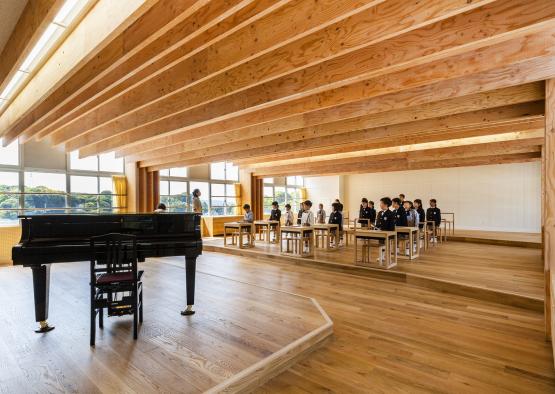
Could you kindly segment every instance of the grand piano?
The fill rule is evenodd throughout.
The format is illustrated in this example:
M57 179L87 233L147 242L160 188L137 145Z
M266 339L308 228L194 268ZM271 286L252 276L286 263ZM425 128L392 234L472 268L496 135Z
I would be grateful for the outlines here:
M47 332L54 328L47 323L49 302L50 268L52 263L61 263L90 261L90 237L111 233L122 233L136 235L139 262L149 257L185 256L186 290L187 308L180 314L185 315L193 314L195 286L196 259L202 252L202 242L200 228L200 215L193 213L127 213L125 214L78 214L28 215L20 216L22 231L20 243L12 248L12 257L14 265L21 265L32 269L36 321L40 324L37 332Z

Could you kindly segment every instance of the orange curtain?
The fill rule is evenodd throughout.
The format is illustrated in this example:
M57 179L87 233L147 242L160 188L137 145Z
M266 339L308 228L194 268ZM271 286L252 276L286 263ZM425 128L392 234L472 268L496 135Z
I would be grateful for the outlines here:
M156 209L160 201L159 188L160 180L158 171L149 172L146 168L139 168L139 195L138 212L151 212Z
M127 209L127 180L126 176L118 176L114 175L116 176L112 176L113 188L114 195L112 205L116 208L118 212L125 212Z
M241 215L242 209L242 202L241 187L241 183L235 183L234 186L235 195L237 206L234 213L236 214L234 215Z

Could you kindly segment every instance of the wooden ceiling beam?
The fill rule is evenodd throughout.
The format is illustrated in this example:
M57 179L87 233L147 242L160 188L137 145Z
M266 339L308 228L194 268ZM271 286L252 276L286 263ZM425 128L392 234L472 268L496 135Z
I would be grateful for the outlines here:
M196 113L192 110L179 115L186 129L205 125L216 128L220 131L260 124L263 129L265 123L279 119L280 124L287 123L283 121L294 116L300 116L297 128L309 126L305 120L323 113L328 113L332 119L320 120L317 124L356 116L360 114L345 114L342 109L351 105L358 106L374 98L381 100L389 94L420 87L424 89L432 84L456 83L459 78L472 81L473 77L480 79L487 74L489 80L485 83L492 85L496 82L502 85L495 88L528 82L534 73L537 79L544 79L545 67L549 69L548 75L554 74L555 50L553 32L544 32L520 38L428 64L414 67L332 90L249 113L213 117L216 107L211 108L210 112ZM135 130L128 131L92 145L87 149L80 152L83 156L113 149L138 140L155 137L168 132L166 127L161 131L155 122ZM457 90L472 93L472 89L485 90L482 86L476 86L470 83L465 86L457 86ZM69 144L74 148L81 147L89 142L84 138ZM438 96L434 89L428 101L448 98ZM531 70L524 75L516 70L526 68L530 66ZM198 136L198 131L190 131ZM179 129L168 133L177 133ZM450 94L458 93L451 90Z
M386 96L382 102L376 99L368 103L367 115L355 117L346 120L332 121L313 126L296 128L294 123L290 126L285 120L279 124L275 121L268 127L251 126L214 135L197 137L193 135L184 140L182 134L163 137L159 139L135 144L119 149L115 154L120 157L136 155L161 148L177 146L183 147L187 151L190 146L202 148L223 144L229 144L250 139L270 137L275 135L304 130L308 132L308 136L320 135L324 136L336 133L343 133L382 126L450 115L541 100L544 98L545 90L542 82L535 82L529 84L521 85L459 97L414 106L400 105L398 109L397 104L403 104L405 100L409 100L410 93L417 95L422 94L421 89L417 89L403 94L394 94L392 98ZM384 101L387 105L381 105Z
M326 146L321 148L311 148L299 149L272 155L260 155L233 160L234 164L253 168L298 162L327 157L331 158L343 154L359 152L374 149L390 148L398 145L399 141L390 137L352 143ZM400 135L402 143L408 145L452 140L468 138L499 135L501 137L508 134L515 134L515 138L520 137L524 138L530 134L537 135L543 131L542 119L537 119L529 122L513 122L498 124L487 124L483 126L455 128L444 131L426 131L418 134ZM252 152L243 152L238 155L245 156Z
M35 122L41 119L60 106L70 98L82 91L116 68L147 45L151 43L188 16L208 0L185 0L177 2L170 0L161 0L157 1L144 1L148 10L141 9L142 14L127 27L124 23L122 31L117 28L115 36L105 40L98 50L88 54L86 63L78 69L44 99L39 101L18 118L17 122L6 124L6 122L0 123L0 129L4 130L5 143L8 143L17 137Z
M376 127L344 132L333 126L325 128L308 128L232 142L213 137L209 145L204 145L197 141L180 144L146 152L133 154L127 157L128 161L151 160L157 158L165 158L175 155L192 158L214 156L228 153L232 157L233 152L259 148L265 151L269 148L273 153L280 152L289 152L293 149L299 149L303 147L337 145L339 140L343 143L355 142L359 144L364 141L382 136L393 136L400 133L406 134L433 130L437 131L466 126L483 127L487 124L512 121L535 115L543 115L544 109L544 104L542 100L531 103L525 103L497 108L461 113L436 118L437 114L431 119L425 120L428 116L417 108L386 112L367 120L374 121ZM406 123L402 121L413 119L417 113L420 121ZM378 126L399 124L395 127Z
M133 110L138 111L137 116L146 113L145 106L152 102L156 102L193 84L201 83L215 74L224 73L230 69L286 45L292 41L301 39L306 36L351 15L365 10L383 0L312 0L294 0L279 8L208 47L181 61L168 68L154 78L149 78L133 89L113 99L110 105L103 105L78 120L62 127L53 134L53 141L57 144L71 138L75 138L84 132L111 121L118 119L118 123L124 121L120 117ZM306 18L309 13L312 18ZM261 78L257 73L256 78ZM316 53L310 55L316 57Z
M341 175L350 174L373 173L417 170L441 168L448 168L491 165L517 163L539 161L541 158L541 152L530 152L526 153L491 155L462 159L415 162L408 163L407 161L397 160L392 162L374 163L363 163L355 165L349 165L340 167L321 168L317 170L306 171L301 174L297 171L285 172L265 175L256 173L253 174L258 177L299 175L308 176ZM157 170L154 168L148 168L149 171Z
M197 11L136 54L118 68L114 70L41 120L28 128L22 135L23 139L35 138L40 139L48 136L62 126L75 120L137 85L142 81L148 78L152 78L163 72L176 62L181 61L231 34L235 31L253 22L291 0L227 0L208 3Z
M37 0L35 1L29 1L25 7L14 29L0 54L0 86L0 92L2 92L10 80L36 43L42 35L63 4L64 0Z
M389 162L399 160L409 162L437 161L461 159L476 157L494 156L504 154L515 154L531 152L541 152L541 146L543 142L543 138L535 138L528 139L486 143L439 148L390 153L324 161L301 163L290 165L273 166L257 168L255 170L257 175L279 174L285 172L298 171L299 174L304 174L305 171L310 171L317 170L321 168L344 168L342 166L378 164L383 161Z
M473 11L458 15L446 21L440 21L380 42L379 37L391 37L383 30L377 38L366 31L374 39L366 41L366 46L338 57L336 53L327 51L332 59L301 69L292 67L288 74L268 82L259 84L266 79L266 73L276 73L276 56L273 52L265 55L268 64L261 64L260 59L256 59L178 92L123 116L90 131L88 135L96 141L159 119L164 122L164 126L170 127L173 114L196 106L195 113L207 112L200 105L219 109L220 113L231 113L254 107L258 109L291 99L296 99L349 83L453 55L458 51L467 51L488 45L491 40L505 40L535 29L546 29L545 22L555 17L555 3L550 11L541 0L524 5L521 0L513 0L508 2L491 4ZM371 23L366 13L362 13L327 28L325 44L332 48L341 48L343 52L356 44L364 37L359 26L368 29L377 29L376 24ZM302 47L305 56L318 57L313 48L293 43L279 50L279 54L298 53ZM82 138L82 121L74 125L70 136ZM62 130L54 134L54 143L66 142L68 135ZM345 41L344 35L338 33L345 30L354 32L350 35L356 42ZM312 39L311 44L317 48L322 40ZM97 124L98 117L91 115L91 124ZM384 15L380 12L378 20L384 24ZM390 17L396 17L396 10L392 9ZM399 29L403 26L391 25L392 29ZM290 62L291 55L282 56ZM302 66L300 61L298 54L295 61ZM340 39L343 46L336 44Z

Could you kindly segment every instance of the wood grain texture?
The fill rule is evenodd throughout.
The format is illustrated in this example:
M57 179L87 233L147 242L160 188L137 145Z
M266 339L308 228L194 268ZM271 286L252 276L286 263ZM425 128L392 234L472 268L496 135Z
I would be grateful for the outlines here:
M0 290L2 327L0 331L0 349L3 355L0 364L0 392L165 392L198 393L217 387L223 391L236 392L243 388L255 388L298 360L298 356L305 356L331 334L332 322L317 302L309 298L199 272L197 279L197 314L186 319L179 314L184 288L183 266L148 262L141 265L144 270L145 316L137 341L132 341L131 322L128 318L107 318L103 330L98 331L96 347L92 350L88 345L88 263L64 264L53 268L51 287L51 319L56 321L56 330L47 336L35 335L32 330L32 289L29 269L18 267L1 268L0 275L3 284ZM283 308L274 308L277 303Z
M544 152L545 156L544 163L545 167L544 188L545 197L543 214L544 214L543 226L544 242L544 266L546 278L546 289L552 289L545 295L552 295L554 290L553 273L555 273L555 79L550 79L546 81L546 96L545 137ZM546 332L549 332L553 325L554 314L553 313L553 298L550 296L546 303ZM552 329L551 331L553 350L555 355L555 341L553 337L555 333Z
M259 389L258 393L290 392L301 393L330 392L344 393L393 392L433 392L442 393L465 392L531 392L544 393L554 391L555 378L549 344L544 341L542 313L424 289L403 283L365 278L274 261L206 253L199 270L257 283L274 288L297 292L317 298L334 323L334 338L327 345Z

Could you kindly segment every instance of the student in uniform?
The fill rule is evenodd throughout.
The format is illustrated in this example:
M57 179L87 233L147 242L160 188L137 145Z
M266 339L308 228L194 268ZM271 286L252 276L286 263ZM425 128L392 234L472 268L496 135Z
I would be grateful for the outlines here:
M402 206L400 205L402 204L400 199L399 198L395 198L392 200L393 212L395 216L395 225L397 226L406 227L407 225L407 217L406 212Z
M312 211L311 212L312 202L309 200L305 200L303 204L304 209L301 215L301 223L299 223L303 226L310 226L314 225L315 221L314 215Z
M319 205L319 208L316 215L316 223L321 224L325 224L326 214L325 210L323 209L323 205L321 202Z
M284 220L285 218L284 225L287 226L292 226L294 222L294 216L292 211L291 210L291 206L290 204L286 204L285 207Z
M245 204L244 203L243 208L245 211L243 222L249 223L253 223L254 221L254 216L253 212L252 212L249 204Z
M298 212L297 219L297 225L301 225L301 221L304 210L304 204L302 201L300 204L300 208Z
M370 215L371 223L374 224L376 220L376 217L377 213L375 207L375 205L373 201L369 201L369 205L371 213Z
M277 201L273 201L272 204L272 209L271 211L269 220L277 221L280 222L281 218L281 210L279 209L279 205ZM275 230L274 231L274 240L275 242L276 233L275 229L277 226L277 224L271 224L270 227Z
M386 231L395 231L395 216L394 212L389 209L392 204L392 200L388 197L384 197L380 199L380 205L381 211L377 214L377 218L375 224L375 228L379 230Z
M414 202L415 209L419 217L419 227L421 230L424 226L426 219L426 214L422 206L422 202L421 199L415 199Z
M430 205L426 212L426 220L435 222L436 229L440 226L441 222L441 212L439 208L437 207L437 203L436 199L430 199L429 203ZM433 234L432 239L433 242L436 242L436 234Z
M339 199L337 199L336 198L335 203L339 204L339 212L343 213L343 209L344 207L342 203L341 203Z
M272 204L272 209L271 211L269 220L280 221L281 219L281 210L279 209L279 205L277 201L273 201Z
M361 223L361 227L368 227L368 223L374 223L375 221L376 214L375 209L371 208L367 199L368 198L362 198L360 207L359 211L359 223ZM360 220L361 219L368 219L366 220Z
M201 193L201 191L197 188L196 190L195 188L192 194L193 195L192 202L193 208L193 212L202 214L202 204L200 199Z
M401 204L399 205L403 206L405 200L405 196L402 192L398 197L401 202Z
M339 204L337 203L333 203L332 206L333 211L332 212L329 217L329 224L337 224L338 226L338 234L332 233L332 236L334 240L334 244L337 246L338 243L341 244L343 228L343 218L342 214L339 210ZM338 239L339 237L339 243L337 239Z
M407 220L407 225L410 227L418 227L419 225L419 216L415 209L413 204L411 201L405 200L403 204L404 209L405 209Z

